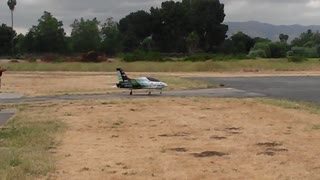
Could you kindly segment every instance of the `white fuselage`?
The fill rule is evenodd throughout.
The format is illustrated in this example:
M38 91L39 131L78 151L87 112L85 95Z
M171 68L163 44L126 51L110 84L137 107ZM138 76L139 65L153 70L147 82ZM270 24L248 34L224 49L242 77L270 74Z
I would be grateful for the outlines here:
M162 89L168 86L166 83L159 81L152 81L150 80L146 77L143 77L135 79L137 82L143 86L143 89Z

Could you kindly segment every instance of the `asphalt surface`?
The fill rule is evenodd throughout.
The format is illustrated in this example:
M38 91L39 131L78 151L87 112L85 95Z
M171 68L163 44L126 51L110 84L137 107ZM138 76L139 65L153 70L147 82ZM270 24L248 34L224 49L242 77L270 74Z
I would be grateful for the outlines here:
M141 91L134 91L132 96L129 95L129 91L126 93L115 93L107 94L85 95L68 95L41 97L32 97L10 98L0 98L0 103L4 104L7 103L15 103L38 102L52 101L75 100L101 99L124 98L122 99L133 98L143 98L150 97L148 98L167 97L232 97L237 98L256 97L260 97L265 96L258 93L254 93L236 89L230 88L215 88L213 89L198 89L192 90L170 91L164 92L161 95L156 91L149 95L145 92Z
M2 125L8 120L12 117L13 117L16 112L16 110L12 109L7 109L3 110L0 110L0 126Z
M230 87L248 92L256 93L272 98L284 99L300 101L304 101L316 103L320 104L320 76L300 76L296 77L243 77L221 78L191 78L194 79L201 80L214 83L219 83L225 85L225 87Z
M297 77L243 77L221 78L204 77L200 78L190 78L193 79L222 84L226 87L222 88L208 89L185 90L179 91L172 91L164 92L161 96L158 92L154 92L150 96L143 92L134 92L134 95L130 96L129 93L98 94L94 95L69 95L45 97L24 97L20 94L8 93L0 93L0 104L13 103L39 102L52 101L77 100L100 99L105 99L120 98L124 99L131 98L143 98L150 97L148 98L169 97L222 97L237 98L260 97L266 97L302 101L306 101L320 104L320 76L301 76ZM0 126L6 122L11 117L16 113L11 110L2 110L0 113Z
M0 94L0 104L15 103L40 102L56 101L75 100L104 99L112 99L117 98L117 99L121 98L123 99L144 98L148 97L149 98L172 97L229 97L240 98L251 97L264 96L260 94L248 92L231 88L221 88L217 89L200 89L194 90L172 91L164 92L160 96L160 92L153 92L153 94L149 95L145 92L136 92L131 96L127 93L98 94L94 95L64 95L60 96L40 97L23 97L19 94L11 93L6 93ZM0 113L0 126L10 119L16 112L6 110L2 110Z

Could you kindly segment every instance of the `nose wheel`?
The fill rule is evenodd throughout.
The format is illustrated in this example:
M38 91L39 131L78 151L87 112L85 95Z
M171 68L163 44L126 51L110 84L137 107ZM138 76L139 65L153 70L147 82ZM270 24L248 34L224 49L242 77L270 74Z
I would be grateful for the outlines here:
M130 95L134 94L133 93L132 90L131 88Z

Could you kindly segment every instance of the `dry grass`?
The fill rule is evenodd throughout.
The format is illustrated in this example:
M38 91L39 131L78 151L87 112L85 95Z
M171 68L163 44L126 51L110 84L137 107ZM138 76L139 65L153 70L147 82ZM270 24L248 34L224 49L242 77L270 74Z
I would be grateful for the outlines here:
M14 92L23 94L27 96L50 96L54 95L77 94L86 94L109 93L119 92L124 91L113 86L118 82L116 73L95 73L73 72L18 72L14 73L12 72L10 73L6 73L3 77L2 92ZM164 90L190 89L195 88L199 88L214 87L206 82L194 81L179 78L179 76L171 77L160 74L152 74L151 76L159 77L159 79L169 84L169 87ZM135 77L151 75L148 73L144 73L134 74L128 73L131 77Z
M248 72L264 71L268 70L277 71L320 71L320 63L318 59L313 59L306 62L300 63L290 63L285 59L257 59L255 60L227 61L217 61L195 62L183 62L179 61L175 62L134 62L132 63L122 62L118 60L112 63L26 63L7 63L3 65L13 71L75 71L108 72L112 72L118 67L122 67L128 71L139 72L213 72L211 71L219 72L223 72L227 71L232 72L237 71Z
M319 150L318 152L320 133L318 129L319 121L319 116L300 109L286 109L272 105L261 104L258 100L212 99L200 98L165 98L161 99L116 100L108 101L91 101L60 104L55 116L59 117L68 127L56 156L58 160L56 173L51 174L49 178L58 179L102 179L106 177L113 179L147 179L151 178L160 179L210 179L214 177L218 179L319 179L320 168Z
M173 98L162 98L158 99L83 101L52 103L36 103L5 106L21 110L16 117L0 130L0 179L103 179L107 177L111 179L210 179L214 177L218 179L320 179L320 162L318 148L320 146L319 115L309 110L316 107L304 103L283 101L244 99Z
M48 114L53 114L55 110L52 103L50 106L42 104L36 104L32 105L18 105L13 107L20 109L20 112L4 126L0 128L0 179L33 179L46 176L50 172L55 171L55 158L50 154L54 153L58 143L54 137L57 132L61 132L63 128L63 123L60 122L56 116L48 116Z

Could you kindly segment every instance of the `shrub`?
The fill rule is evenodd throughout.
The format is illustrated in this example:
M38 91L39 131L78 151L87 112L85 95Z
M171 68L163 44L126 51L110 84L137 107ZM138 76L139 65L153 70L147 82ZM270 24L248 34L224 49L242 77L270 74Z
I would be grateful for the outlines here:
M103 56L99 56L99 54L95 51L90 51L82 55L81 60L83 62L101 62L105 61L105 57L104 59Z
M290 52L289 55L296 56L301 56L309 58L314 58L318 57L317 49L316 48L304 47L293 47Z
M218 54L200 53L199 54L195 54L184 58L184 61L194 61L192 62L199 61L205 61L209 60L216 61L224 61L237 60L241 60L248 59L248 57L246 55L242 54L230 55Z
M122 59L127 62L142 61L163 61L163 57L162 56L159 52L149 51L148 52L139 50L136 50L132 53L124 54L122 55Z
M24 59L28 62L36 62L37 58L33 55L32 54L29 54L25 55Z
M194 61L192 62L197 61L202 61L211 60L215 57L214 56L213 54L202 53L198 53L200 54L194 54L190 56L184 58L184 61Z
M309 60L305 57L301 56L289 56L288 59L289 62L293 62L297 63L306 61Z
M257 57L266 58L267 57L266 53L263 49L260 49L256 50L251 50L248 55L250 57L256 58Z
M59 58L60 57L56 54L52 53L47 53L43 55L41 59L42 61L47 62L56 62Z

